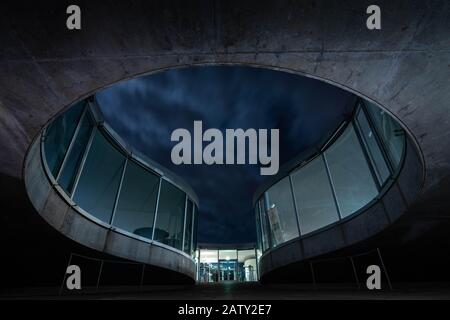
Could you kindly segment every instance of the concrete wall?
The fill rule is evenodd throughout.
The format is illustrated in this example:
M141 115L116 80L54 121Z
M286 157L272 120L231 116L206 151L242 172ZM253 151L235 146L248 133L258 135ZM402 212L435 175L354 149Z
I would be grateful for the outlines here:
M83 30L71 33L65 27L67 1L58 1L49 7L44 0L33 6L33 10L26 10L29 3L2 2L0 84L1 127L0 143L6 156L0 158L0 169L9 175L20 176L25 153L32 140L47 121L75 100L110 84L145 73L173 67L209 63L228 63L251 64L282 69L323 79L332 82L376 101L391 111L412 133L424 154L427 170L426 190L431 187L447 174L450 152L443 144L435 143L449 138L448 121L450 110L447 106L450 96L448 70L450 61L448 35L450 24L447 14L450 4L446 1L378 1L383 10L383 23L381 31L370 31L365 28L366 9L368 1L322 1L297 2L280 1L267 3L247 1L236 4L228 1L192 2L138 1L109 4L101 4L90 1L79 1L83 11Z

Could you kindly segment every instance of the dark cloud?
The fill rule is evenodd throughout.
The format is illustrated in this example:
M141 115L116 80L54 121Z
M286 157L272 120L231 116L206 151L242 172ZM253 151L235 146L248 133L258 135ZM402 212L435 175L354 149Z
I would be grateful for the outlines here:
M173 165L170 158L171 149L176 144L170 141L170 134L177 128L185 128L192 132L194 120L203 120L203 130L210 128L253 128L280 129L280 162L284 163L302 151L315 145L324 135L328 135L348 116L354 99L353 95L323 82L287 73L248 67L197 67L185 69L176 69L123 82L99 92L97 97L107 121L124 139L149 157L176 173L192 186L200 199L199 222L199 242L230 243L255 241L255 225L251 201L253 193L257 187L265 178L259 175L259 166L243 165Z

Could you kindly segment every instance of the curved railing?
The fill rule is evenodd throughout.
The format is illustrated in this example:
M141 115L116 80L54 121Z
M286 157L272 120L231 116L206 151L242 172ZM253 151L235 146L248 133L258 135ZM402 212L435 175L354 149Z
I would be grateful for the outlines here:
M254 197L259 255L290 241L314 234L351 218L364 211L392 184L402 165L406 144L406 133L397 122L382 109L367 101L358 99L355 111L351 120L345 123L321 149L313 156L299 164L283 176L279 177L270 187L257 192Z
M48 125L43 134L41 144L44 167L48 177L64 199L81 214L99 224L118 232L145 242L157 243L193 257L196 249L197 219L198 199L190 188L169 172L128 147L103 120L94 97L78 102Z

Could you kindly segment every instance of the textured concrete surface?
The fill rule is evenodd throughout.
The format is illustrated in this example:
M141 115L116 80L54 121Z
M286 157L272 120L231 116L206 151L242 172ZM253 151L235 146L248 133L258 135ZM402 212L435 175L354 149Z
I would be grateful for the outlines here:
M107 85L145 73L171 67L210 63L241 63L285 69L294 72L303 73L335 83L381 103L402 121L418 141L427 163L427 189L440 181L450 156L450 150L435 141L448 139L449 131L444 129L448 122L450 110L445 106L450 97L448 32L450 24L447 14L450 4L446 1L379 1L384 13L382 31L368 31L365 27L367 1L353 1L343 4L339 1L267 2L230 4L226 1L192 2L152 2L140 1L100 4L87 1L80 2L83 12L83 29L79 32L70 32L65 27L65 8L69 2L58 1L51 7L43 1L30 7L28 3L12 3L2 2L1 53L1 88L2 124L1 145L9 156L1 159L0 167L3 173L20 176L23 156L31 140L48 120L73 101Z

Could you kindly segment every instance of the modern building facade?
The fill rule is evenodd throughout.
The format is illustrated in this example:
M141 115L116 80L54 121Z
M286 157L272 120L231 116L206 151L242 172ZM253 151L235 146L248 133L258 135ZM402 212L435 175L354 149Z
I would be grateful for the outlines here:
M120 138L104 121L94 97L77 102L44 129L40 138L36 140L28 157L25 173L25 183L30 199L39 213L51 225L64 235L88 247L122 258L168 268L195 278L194 254L196 249L198 202L197 196L181 179L128 146ZM42 195L42 189L47 189L49 193L46 200Z
M344 122L324 144L300 158L299 162L292 162L284 167L282 172L259 189L254 196L258 250L261 255L262 277L277 274L276 270L296 262L306 261L335 252L381 233L402 216L401 209L407 206L405 195L408 191L408 197L413 197L419 192L423 177L420 155L407 133L393 117L377 105L362 99L357 99L352 117Z
M170 269L203 283L234 281L246 282L269 279L281 268L339 250L365 240L381 232L401 217L396 201L404 201L403 190L407 186L410 197L419 190L421 179L420 157L406 132L392 116L375 104L358 97L353 112L323 144L305 152L282 167L279 174L265 182L254 195L257 236L257 245L216 246L204 244L197 246L198 200L191 188L177 176L127 145L106 122L94 97L89 97L78 102L44 128L41 135L35 142L26 160L25 183L29 197L39 214L52 226L64 235L88 247L117 257ZM312 248L308 257L305 244L315 238L310 244ZM339 239L333 229L339 229L345 240ZM368 220L348 228L360 218ZM42 188L48 189L47 198L42 196ZM320 234L331 233L324 241ZM394 192L399 196L392 198Z
M194 281L197 273L195 261L191 254L196 245L188 222L195 224L195 207L199 203L189 187L149 161L140 159L94 118L91 124L84 110L83 121L73 121L71 126L60 118L72 105L93 95L97 90L124 80L170 68L213 64L230 65L237 64L277 69L322 80L349 91L367 101L350 123L344 125L334 140L313 155L303 157L310 162L295 161L295 166L280 171L279 181L269 181L256 193L254 201L259 227L259 277L264 281L292 278L301 262L328 254L346 254L380 246L394 275L427 280L448 278L449 255L450 151L448 144L450 137L450 84L448 72L450 46L448 39L450 5L448 1L378 1L384 15L382 30L366 30L366 4L360 1L336 2L319 0L312 2L210 2L158 2L138 1L132 6L125 2L112 6L81 0L80 5L85 12L82 31L67 31L64 21L67 4L63 1L47 6L42 1L31 11L26 4L11 2L6 10L1 10L0 89L0 195L2 226L1 241L4 260L14 262L2 265L3 282L11 286L60 282L70 251L91 249L106 255L144 263L158 268L153 274L169 269L171 278L181 274L184 280ZM174 213L173 224L169 213L161 215L127 205L132 202L128 181L134 180L158 189L159 197L153 193L146 203ZM114 164L104 167L96 154L100 150L109 155ZM108 177L114 186L103 190L105 197L94 201L92 195L103 188ZM99 177L95 190L88 189L90 175ZM189 220L190 209L184 210L192 203L194 217ZM63 130L52 137L52 127ZM318 206L315 202L319 196L326 200ZM167 204L167 199L178 199L173 206ZM373 113L370 102L381 108ZM136 222L125 218L135 213ZM350 180L357 188L347 188ZM29 261L36 262L29 271ZM148 178L140 181L141 173Z

